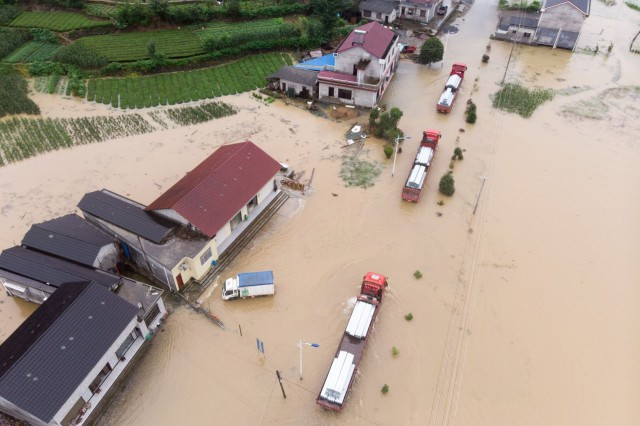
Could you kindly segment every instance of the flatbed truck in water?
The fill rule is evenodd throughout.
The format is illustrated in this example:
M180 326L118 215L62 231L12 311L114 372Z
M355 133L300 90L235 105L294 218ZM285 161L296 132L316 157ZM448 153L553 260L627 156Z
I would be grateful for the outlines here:
M446 113L450 112L454 103L465 75L467 67L464 63L454 63L451 71L446 83L443 91L436 106L437 112Z
M431 161L433 160L441 134L438 130L428 129L423 132L423 136L411 169L408 177L402 192L402 199L413 202L418 201L426 180L427 175L431 167Z
M354 382L359 364L363 356L368 338L370 334L381 303L384 290L388 284L385 276L370 272L364 276L361 288L361 292L357 299L355 306L320 392L317 398L317 404L328 410L341 411Z

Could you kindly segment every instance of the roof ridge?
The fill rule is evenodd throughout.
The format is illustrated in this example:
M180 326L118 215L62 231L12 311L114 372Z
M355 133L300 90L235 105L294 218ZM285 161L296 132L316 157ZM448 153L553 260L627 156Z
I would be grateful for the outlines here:
M221 163L215 168L214 172L218 170L229 161L233 158L241 151L247 146L249 146L245 144L251 143L252 144L254 143L248 140L243 141L245 142L240 142L232 144L226 145L223 144L220 148L222 148L226 146L241 145L238 150ZM174 210L176 210L172 208L183 200L193 192L197 190L203 183L204 179L196 185L190 190L182 196L180 198L177 202L173 204L171 208ZM208 177L212 175L214 173L210 173ZM193 168L192 170L189 172L193 172ZM197 167L195 168L199 167L200 163Z
M68 284L86 284L86 286L76 295L71 303L66 306L61 314L57 316L41 334L29 345L28 349L23 352L13 363L0 377L0 382L2 382L3 378L16 367L19 363L36 345L51 328L66 314L67 314L68 310L78 299L94 282L89 280L87 281L82 281ZM54 294L59 291L59 287ZM40 309L41 305L36 309ZM20 325L24 324L24 322Z

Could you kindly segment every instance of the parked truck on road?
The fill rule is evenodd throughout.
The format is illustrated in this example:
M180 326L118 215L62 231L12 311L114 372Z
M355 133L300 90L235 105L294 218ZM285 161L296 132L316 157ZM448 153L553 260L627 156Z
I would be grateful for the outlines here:
M357 299L355 306L331 365L322 388L317 398L317 403L324 408L334 411L341 411L355 379L358 370L358 366L364 353L367 340L372 330L387 282L386 276L370 272L364 276L361 288L361 292Z
M452 69L445 85L445 87L440 97L436 108L438 112L449 113L456 98L463 80L467 66L462 63L453 63Z
M428 129L423 132L423 136L410 172L402 192L402 199L413 202L418 201L428 173L431 168L431 163L436 151L438 143L441 137L441 133L438 130Z
M222 288L222 300L231 300L250 297L267 296L275 294L275 287L273 273L272 271L262 271L258 272L240 273L235 277L230 278L225 281Z

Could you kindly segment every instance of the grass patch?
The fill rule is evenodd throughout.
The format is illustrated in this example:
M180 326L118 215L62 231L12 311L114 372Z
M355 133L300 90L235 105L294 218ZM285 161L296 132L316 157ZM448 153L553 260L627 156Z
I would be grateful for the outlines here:
M381 172L381 165L377 162L370 162L365 160L361 160L351 157L343 160L341 167L340 176L348 187L360 187L367 188L374 185L376 179Z
M30 114L40 114L39 108L28 96L28 88L27 83L12 67L5 65L0 65L0 117L8 115L19 114L23 113Z
M211 99L219 96L253 90L264 85L265 77L274 72L285 64L284 56L276 52L266 54L248 56L238 61L216 67L139 77L95 79L89 81L88 100L108 104L125 109L177 104L194 100ZM143 104L136 103L136 96L149 101Z
M634 3L626 1L624 3L630 8L632 9L640 12L640 5L638 5Z
M538 106L545 102L553 99L555 93L551 90L543 89L528 89L518 84L509 83L504 86L494 95L493 104L494 107L503 110L516 113L526 118L530 117Z
M235 114L237 112L228 104L213 102L201 105L190 107L167 109L165 112L170 119L176 123L183 126L196 124Z
M22 63L38 61L50 61L56 53L61 47L60 45L46 42L31 41L24 44L5 58L4 61L11 63L24 62Z
M69 12L23 12L8 25L13 27L34 28L43 28L63 32L72 30L112 25L109 21L101 21L91 20L80 14Z
M393 356L397 356L399 353L399 349L397 347L393 346L391 350L391 352Z

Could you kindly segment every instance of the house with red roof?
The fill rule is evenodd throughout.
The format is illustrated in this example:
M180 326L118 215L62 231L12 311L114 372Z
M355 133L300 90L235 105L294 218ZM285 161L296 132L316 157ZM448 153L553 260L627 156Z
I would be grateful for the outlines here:
M146 207L140 203L106 190L86 194L78 205L86 219L116 237L125 255L144 272L166 285L173 291L178 291L191 280L201 280L221 259L227 250L235 254L238 250L231 250L234 244L264 212L269 217L275 212L266 208L282 196L276 182L276 177L281 167L280 163L250 141L222 146Z
M318 96L321 101L337 101L346 104L371 108L377 105L390 83L396 69L399 56L398 36L393 32L377 22L371 22L356 28L348 35L334 52L335 62L333 71L320 71L318 75Z

